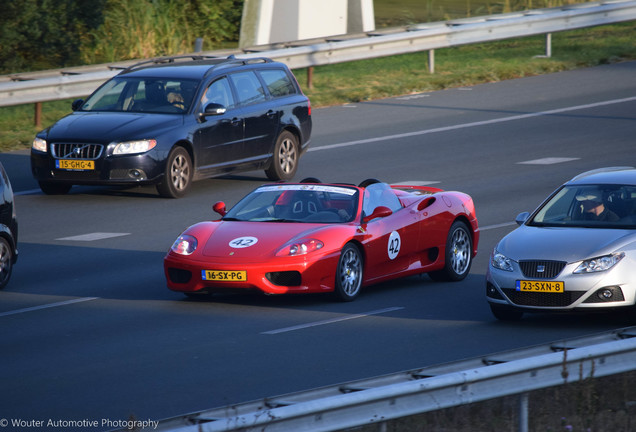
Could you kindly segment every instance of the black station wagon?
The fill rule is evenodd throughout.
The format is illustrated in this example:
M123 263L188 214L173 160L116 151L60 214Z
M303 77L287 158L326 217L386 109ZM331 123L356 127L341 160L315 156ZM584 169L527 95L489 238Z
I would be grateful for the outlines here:
M8 283L11 276L13 265L16 263L18 255L17 247L18 235L18 225L16 215L13 192L10 181L2 164L0 162L0 289L4 288Z
M155 184L160 195L174 198L183 196L193 181L240 171L263 169L270 180L291 180L296 173L300 158L309 146L312 126L310 101L302 92L295 78L286 65L266 58L241 59L195 56L154 59L131 66L106 82L85 100L75 100L72 105L73 112L38 134L32 144L31 157L32 173L45 194L66 194L73 185L124 185Z

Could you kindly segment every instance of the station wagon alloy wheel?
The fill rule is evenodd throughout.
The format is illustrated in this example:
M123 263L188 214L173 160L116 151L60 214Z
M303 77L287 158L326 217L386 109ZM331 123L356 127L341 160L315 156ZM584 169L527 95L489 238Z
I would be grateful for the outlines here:
M291 180L297 171L299 156L297 138L291 133L285 130L279 137L275 146L273 158L270 168L265 172L270 180Z
M13 258L12 251L9 244L6 239L0 237L0 289L4 288L7 284L11 275L12 269Z

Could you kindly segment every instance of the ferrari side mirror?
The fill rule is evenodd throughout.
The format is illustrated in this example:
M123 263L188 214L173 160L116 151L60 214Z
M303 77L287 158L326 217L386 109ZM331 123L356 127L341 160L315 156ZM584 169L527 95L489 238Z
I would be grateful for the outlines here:
M365 216L363 219L363 223L367 223L372 220L377 218L381 218L389 216L393 213L392 212L388 207L383 206L379 206L374 209L371 215Z
M221 201L219 201L213 205L213 210L217 213L221 215L223 218L227 212L225 203Z

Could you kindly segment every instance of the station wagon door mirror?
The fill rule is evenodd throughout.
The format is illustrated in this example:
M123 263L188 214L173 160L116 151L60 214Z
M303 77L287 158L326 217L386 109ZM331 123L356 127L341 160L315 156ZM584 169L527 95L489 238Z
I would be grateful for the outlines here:
M76 111L83 105L84 101L83 99L77 99L73 101L71 105L72 111Z
M363 219L363 223L367 223L372 220L378 218L383 218L389 216L393 213L388 207L382 206L378 206L373 210L372 214L364 217Z
M205 106L203 116L211 116L220 115L224 114L227 110L228 109L224 106L220 104L214 103L210 103Z
M528 218L529 216L529 212L522 212L516 217L515 221L519 226L523 225Z
M226 204L223 202L222 201L215 203L213 206L213 210L217 213L221 215L223 217L227 213L226 208Z

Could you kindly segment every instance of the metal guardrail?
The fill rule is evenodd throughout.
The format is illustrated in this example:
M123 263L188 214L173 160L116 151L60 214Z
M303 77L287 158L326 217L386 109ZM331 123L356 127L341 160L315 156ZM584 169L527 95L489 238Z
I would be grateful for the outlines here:
M609 332L526 348L404 372L246 403L222 407L162 421L156 430L173 432L268 431L290 431L317 432L341 430L456 406L517 394L523 395L530 391L579 381L583 379L601 377L636 370L636 326Z
M202 52L196 54L226 56L230 53L240 54L244 57L265 56L286 63L290 68L294 69L423 51L431 52L436 49L497 40L543 34L620 22L636 20L636 0L607 0L605 1L584 3L563 7L531 10L523 12L495 15L433 23L421 24L406 28L372 32L361 35L352 35L246 49L242 51ZM122 69L134 62L119 63L36 73L16 74L0 77L0 107L80 97L88 95L103 82L115 75Z

